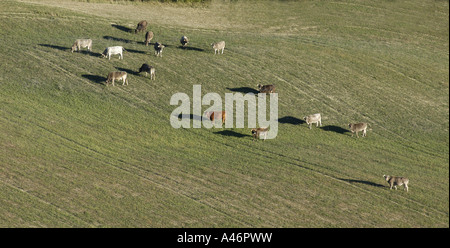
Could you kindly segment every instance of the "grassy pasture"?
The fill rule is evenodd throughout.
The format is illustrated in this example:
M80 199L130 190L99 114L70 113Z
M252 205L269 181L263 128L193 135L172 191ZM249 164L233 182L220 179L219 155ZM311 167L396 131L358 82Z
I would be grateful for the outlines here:
M199 6L153 3L92 3L64 0L5 0L0 5L0 227L449 227L449 40L448 1L215 1ZM257 84L276 84L279 98L279 129L277 139L252 142L249 129L173 129L168 119L175 107L168 104L173 93L182 92L192 96L192 85L201 83L203 92L229 93L255 89ZM162 58L155 58L152 47L143 45L144 35L130 32L141 19L146 19L157 41L166 45ZM410 177L410 192L388 190L382 174ZM108 71L125 70L129 75L129 85L104 86ZM348 132L347 123L359 121L371 123L367 137L357 139ZM93 52L70 53L70 48L76 38L93 38ZM116 55L109 61L99 56L106 46L121 45L127 50L122 61ZM318 112L323 114L323 126L309 130L301 117ZM156 68L156 81L136 72L145 61ZM224 39L227 44L224 55L215 55L209 44ZM186 49L180 48L179 37L187 35L191 41Z

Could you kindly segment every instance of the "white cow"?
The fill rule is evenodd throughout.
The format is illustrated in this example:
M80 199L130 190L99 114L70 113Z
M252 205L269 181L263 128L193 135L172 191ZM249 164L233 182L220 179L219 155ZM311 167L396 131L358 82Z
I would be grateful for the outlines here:
M321 115L320 113L316 113L316 114L309 115L304 117L303 119L305 120L309 127L310 130L313 123L316 123L316 127L320 126L318 125L322 126L321 119Z
M221 51L222 55L225 47L225 41L219 41L221 42L213 43L211 45L214 50L216 55L216 52L220 54L220 49Z
M102 54L102 57L108 57L109 61L111 56L112 55L116 55L118 54L120 59L123 59L123 51L125 51L125 49L121 46L115 46L111 47L107 47Z

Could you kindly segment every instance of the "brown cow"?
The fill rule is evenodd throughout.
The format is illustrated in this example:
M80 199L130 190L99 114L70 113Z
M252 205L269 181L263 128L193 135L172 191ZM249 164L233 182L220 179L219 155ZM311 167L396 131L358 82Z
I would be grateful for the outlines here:
M207 112L205 113L206 117L210 119L213 123L214 121L215 120L222 120L222 124L226 123L225 122L226 116L226 112L224 111L210 111L212 112Z
M137 25L136 30L135 28L135 33L142 32L140 31L145 31L145 28L146 30L148 24L146 20L144 20L140 21Z
M264 85L258 84L257 86L258 88L260 93L275 93L275 85Z

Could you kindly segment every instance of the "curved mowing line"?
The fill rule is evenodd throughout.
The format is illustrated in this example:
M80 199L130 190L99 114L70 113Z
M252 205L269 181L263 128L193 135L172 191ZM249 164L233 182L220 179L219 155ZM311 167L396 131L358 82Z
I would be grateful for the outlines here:
M4 181L0 181L3 184L11 188L27 195L31 198L37 199L40 202L53 207L57 209L59 211L63 213L68 216L72 216L73 218L77 219L84 224L89 227L96 227L93 225L85 221L81 218L67 211L52 203L48 202L41 198L28 192L25 190L10 184Z

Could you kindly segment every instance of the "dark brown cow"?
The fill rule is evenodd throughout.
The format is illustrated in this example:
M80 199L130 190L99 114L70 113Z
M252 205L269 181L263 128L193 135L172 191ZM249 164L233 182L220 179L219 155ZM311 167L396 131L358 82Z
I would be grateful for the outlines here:
M264 85L258 84L257 86L258 88L260 93L275 93L275 85Z
M146 30L148 24L146 20L144 20L140 21L137 25L136 30L135 28L135 33L142 32L140 31L145 31L145 28Z

